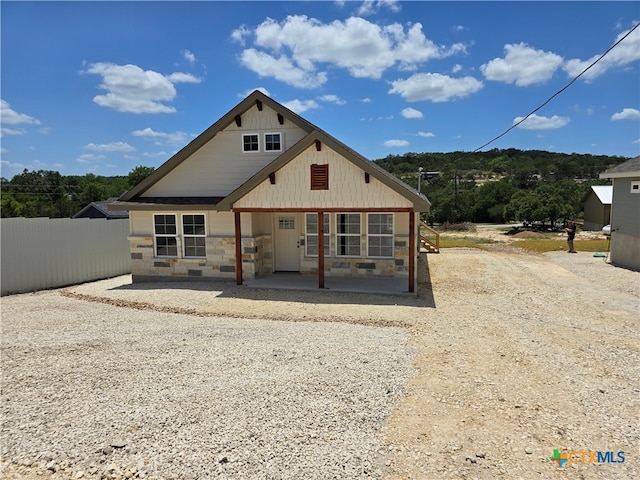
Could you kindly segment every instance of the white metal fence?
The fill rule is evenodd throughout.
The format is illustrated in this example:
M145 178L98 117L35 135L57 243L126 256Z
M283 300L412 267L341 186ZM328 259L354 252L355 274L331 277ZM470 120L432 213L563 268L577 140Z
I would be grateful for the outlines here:
M1 249L0 266L1 295L32 291L75 284L130 273L131 269L130 250L128 239L129 231L129 223L127 219L108 220L104 219L96 219L2 218L0 222L0 245Z

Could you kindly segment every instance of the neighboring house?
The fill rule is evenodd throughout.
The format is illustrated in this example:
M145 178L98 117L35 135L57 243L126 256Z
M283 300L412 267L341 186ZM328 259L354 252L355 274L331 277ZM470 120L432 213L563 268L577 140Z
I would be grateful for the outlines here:
M426 197L290 110L257 90L246 98L110 207L130 210L130 237L133 281L165 280L169 278L204 279L230 278L241 284L244 279L280 272L295 272L318 276L318 287L324 287L324 276L384 276L407 278L409 291L415 291L417 244L420 212L429 212L430 204Z
M610 224L611 207L613 191L613 186L592 186L582 198L582 203L584 206L584 224L582 229L590 231L595 230L600 230L606 225Z
M114 198L110 198L106 201L102 202L92 202L84 207L71 218L95 218L118 219L125 219L129 217L127 210L109 210L108 206L118 199L115 196Z
M608 178L613 180L613 194L611 212L611 229L610 262L616 265L640 271L640 155L600 174L600 178Z

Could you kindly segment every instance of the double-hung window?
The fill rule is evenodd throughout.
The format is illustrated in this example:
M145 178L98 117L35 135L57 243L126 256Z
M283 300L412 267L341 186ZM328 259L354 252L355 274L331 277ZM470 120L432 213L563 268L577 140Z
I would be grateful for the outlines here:
M154 221L155 253L156 257L178 257L177 240L177 235L176 214L154 214Z
M264 136L264 148L266 152L278 152L282 151L282 147L281 134L279 133L266 133Z
M182 224L184 251L184 257L206 257L206 240L205 217L203 214L186 214L182 216Z
M359 213L338 213L336 216L336 256L354 256L356 257L361 255L361 217Z
M393 230L393 213L369 213L367 223L368 257L393 257L393 247L394 243Z
M243 152L248 153L259 152L260 147L259 144L259 134L242 134L243 144Z
M306 213L305 216L306 217L305 240L306 256L313 257L317 257L319 253L318 218L318 213ZM327 212L323 214L324 232L324 256L330 256L330 216Z

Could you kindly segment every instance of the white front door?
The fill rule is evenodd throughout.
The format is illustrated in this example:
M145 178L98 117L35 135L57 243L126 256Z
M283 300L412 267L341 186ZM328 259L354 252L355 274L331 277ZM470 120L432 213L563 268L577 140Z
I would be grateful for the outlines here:
M274 244L275 266L275 271L291 271L300 272L300 244L299 246L300 227L299 222L300 214L296 213L276 213L274 216L274 225L275 239Z

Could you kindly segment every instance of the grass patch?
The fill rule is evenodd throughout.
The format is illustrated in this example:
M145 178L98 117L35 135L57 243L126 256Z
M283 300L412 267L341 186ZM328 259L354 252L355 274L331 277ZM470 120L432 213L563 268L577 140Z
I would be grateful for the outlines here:
M532 252L541 253L556 251L562 251L567 249L567 244L566 239L550 239L531 238L527 239L519 239L514 241L512 245ZM609 241L605 239L590 239L588 240L574 240L574 247L577 251L596 252L607 252L609 247Z
M440 248L476 248L484 250L487 250L486 246L487 244L496 243L494 240L484 238L472 237L458 237L441 235L439 244Z

